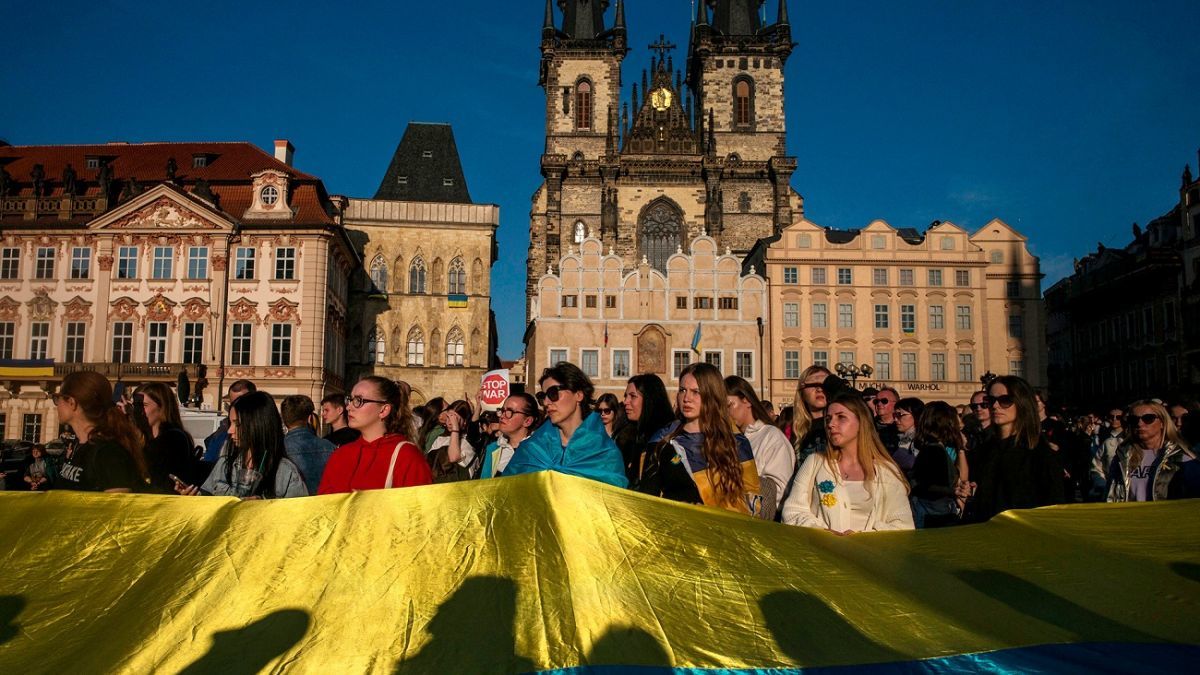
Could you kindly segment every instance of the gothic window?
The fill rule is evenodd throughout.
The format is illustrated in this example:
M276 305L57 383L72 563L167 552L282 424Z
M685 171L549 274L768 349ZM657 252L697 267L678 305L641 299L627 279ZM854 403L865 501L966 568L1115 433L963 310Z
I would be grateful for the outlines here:
M426 269L422 258L418 256L411 263L409 269L409 293L426 293Z
M586 227L583 221L577 221L574 226L573 242L578 245L582 243L586 235Z
M643 214L640 226L640 243L641 253L655 269L665 273L667 259L679 249L681 242L682 223L680 211L670 201L660 200L650 205Z
M407 365L412 366L423 366L425 359L425 345L422 331L417 327L413 327L409 332L407 344Z
M751 206L751 200L748 192L740 192L738 199L738 208L740 213L749 213Z
M448 366L460 366L464 365L464 337L462 332L458 327L454 327L447 335L446 346L446 359L445 364Z
M373 329L369 334L367 340L367 363L383 364L385 359L386 351L386 347L383 330Z
M576 84L575 119L575 123L576 129L583 130L589 130L592 126L592 84L586 80L581 80Z
M734 80L734 124L738 127L748 127L754 124L754 83L750 78L743 76Z
M450 265L448 276L448 294L466 294L466 272L461 258L455 258Z
M388 274L387 265L382 255L377 255L371 264L370 273L370 277L375 290L378 292L387 292L387 284Z

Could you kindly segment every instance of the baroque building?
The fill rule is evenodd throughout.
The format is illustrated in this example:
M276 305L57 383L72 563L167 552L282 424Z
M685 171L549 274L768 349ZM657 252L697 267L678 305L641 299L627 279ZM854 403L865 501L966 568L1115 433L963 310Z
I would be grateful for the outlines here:
M643 259L662 274L676 251L687 253L692 242L703 236L739 256L747 253L758 239L778 232L803 211L802 198L788 185L797 160L786 155L784 104L784 66L793 46L785 0L779 0L776 22L765 26L759 12L764 0L708 0L697 3L682 69L676 69L672 45L661 38L649 48L655 52L628 99L622 99L622 63L629 51L624 2L617 0L609 24L609 0L558 0L559 18L553 0L547 0L542 30L540 84L545 94L545 144L540 163L543 182L533 196L527 269L527 310L533 319L543 273L591 236L620 258L625 268L636 269Z
M292 167L293 147L286 141L276 141L274 157L247 143L168 143L43 146L0 146L0 363L0 418L4 437L43 441L58 437L57 412L47 397L70 371L94 370L131 386L148 381L176 382L181 370L196 387L202 406L215 409L231 381L246 377L274 395L305 394L315 399L343 387L348 278L361 265L339 221L339 209L319 179Z
M620 397L631 374L656 373L672 388L682 369L695 360L705 360L729 374L738 374L760 388L765 367L760 361L761 345L760 319L767 311L766 281L754 272L742 273L740 258L729 251L719 252L714 238L702 235L688 242L686 254L680 246L660 271L645 260L631 267L614 250L604 251L601 239L587 236L577 250L569 245L566 255L556 261L557 272L539 277L531 321L525 335L525 381L533 388L543 369L563 360L577 364L590 377L599 393L610 392Z
M413 402L419 403L436 396L473 398L485 371L497 367L495 322L490 307L490 270L497 256L496 231L499 221L498 205L472 203L451 126L444 124L409 123L373 199L348 199L344 223L365 263L351 296L352 327L347 358L352 378L371 373L408 382L413 387Z
M782 405L792 403L799 374L812 363L832 368L839 363L871 366L872 374L855 382L858 387L892 385L903 395L964 404L980 386L980 377L986 373L1022 375L1035 386L1045 386L1044 319L1040 293L1039 260L1028 251L1025 238L1002 221L995 219L972 234L949 222L936 222L923 233L911 228L897 229L878 219L860 230L831 230L802 218L775 236L763 240L744 264L765 269L770 285L771 306L768 322L770 355L769 396Z

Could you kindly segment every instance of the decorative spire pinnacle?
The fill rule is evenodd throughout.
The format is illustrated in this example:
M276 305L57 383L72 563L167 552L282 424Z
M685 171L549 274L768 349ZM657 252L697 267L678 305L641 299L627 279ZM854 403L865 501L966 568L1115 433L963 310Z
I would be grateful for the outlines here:
M616 16L614 26L614 30L624 30L626 26L623 0L617 0L616 11Z
M695 20L696 25L701 26L707 26L709 22L706 9L706 0L697 0L696 4L697 8Z
M790 25L788 15L787 4L787 0L779 0L777 15L777 24L782 25Z
M543 32L543 37L553 37L555 31L553 9L553 0L546 0L544 19L542 30Z

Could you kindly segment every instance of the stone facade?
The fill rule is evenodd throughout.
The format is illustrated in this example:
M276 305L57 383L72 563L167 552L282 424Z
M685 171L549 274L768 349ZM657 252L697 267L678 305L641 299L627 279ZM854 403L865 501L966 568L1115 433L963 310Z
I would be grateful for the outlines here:
M350 199L345 214L345 225L359 245L368 277L352 295L351 314L354 318L347 361L352 378L372 373L406 381L412 386L415 404L437 396L456 398L477 392L482 375L495 364L495 329L490 307L490 272L495 254L495 233L499 220L499 208L494 205ZM452 295L461 297L452 303Z
M858 387L892 385L902 394L963 404L978 389L984 372L1021 375L1037 386L1045 386L1044 327L1038 259L1029 253L1025 238L1003 222L995 219L971 235L950 222L936 223L925 232L897 230L881 220L855 231L831 231L803 218L784 230L765 250L766 275L770 281L771 309L767 323L772 355L768 396L781 405L792 404L800 371L815 363L832 368L837 363L867 364L875 373L857 381Z
M677 381L679 371L692 360L705 359L726 371L744 376L757 387L768 364L761 364L759 322L768 304L765 279L755 274L742 274L740 259L729 252L719 253L715 238L700 236L688 243L690 254L678 253L668 259L665 274L645 263L629 267L621 255L605 251L599 238L589 237L557 262L557 272L540 276L530 327L526 334L525 381L532 390L543 368L565 359L587 371L599 393L612 392L620 397L631 374L658 373L671 389ZM701 335L699 352L691 350L698 326Z
M304 394L316 399L343 386L343 345L346 327L348 278L360 264L337 220L337 208L316 179L245 143L0 147L0 161L6 175L0 213L0 359L13 359L0 378L0 405L5 437L44 441L58 437L57 413L48 398L68 372L93 369L131 386L150 381L175 382L179 371L186 371L194 391L201 366L208 371L201 406L214 410L232 380L246 377L273 395ZM28 173L70 177L66 180L21 180Z

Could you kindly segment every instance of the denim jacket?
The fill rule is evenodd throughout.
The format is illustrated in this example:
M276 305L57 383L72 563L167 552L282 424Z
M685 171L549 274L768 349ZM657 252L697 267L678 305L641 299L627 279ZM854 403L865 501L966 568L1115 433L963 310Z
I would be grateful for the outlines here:
M323 474L326 463L337 447L331 442L318 437L308 426L302 425L288 431L284 439L287 455L296 465L302 475L309 494L316 494Z

